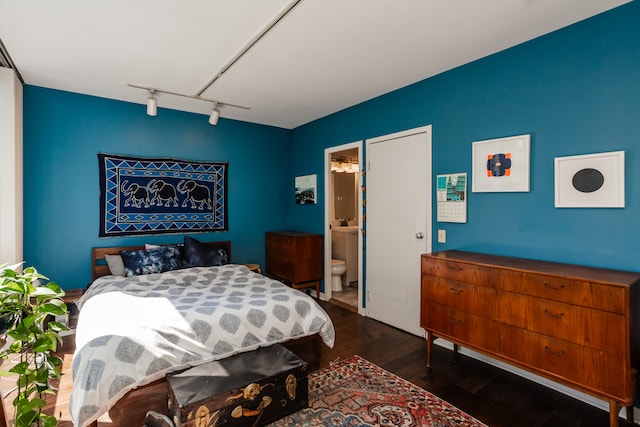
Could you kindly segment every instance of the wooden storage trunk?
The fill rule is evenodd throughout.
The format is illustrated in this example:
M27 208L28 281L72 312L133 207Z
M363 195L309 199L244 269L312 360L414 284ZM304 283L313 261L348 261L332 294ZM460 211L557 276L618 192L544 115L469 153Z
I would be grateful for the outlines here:
M223 426L228 427L265 425L308 406L308 391L307 364L293 353L280 345L275 345L236 355L222 360L206 363L167 377L169 384L169 410L176 427Z

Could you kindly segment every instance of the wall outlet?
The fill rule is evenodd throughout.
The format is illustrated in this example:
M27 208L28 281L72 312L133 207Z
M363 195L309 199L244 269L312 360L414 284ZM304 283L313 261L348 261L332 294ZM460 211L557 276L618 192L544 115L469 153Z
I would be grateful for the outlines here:
M438 230L438 243L446 243L446 230Z

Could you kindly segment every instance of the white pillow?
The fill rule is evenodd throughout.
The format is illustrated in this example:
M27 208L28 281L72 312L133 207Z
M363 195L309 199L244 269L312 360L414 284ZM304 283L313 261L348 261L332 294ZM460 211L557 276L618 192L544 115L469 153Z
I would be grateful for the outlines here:
M121 255L112 255L106 254L105 259L112 275L117 276L125 276L125 270L123 261Z

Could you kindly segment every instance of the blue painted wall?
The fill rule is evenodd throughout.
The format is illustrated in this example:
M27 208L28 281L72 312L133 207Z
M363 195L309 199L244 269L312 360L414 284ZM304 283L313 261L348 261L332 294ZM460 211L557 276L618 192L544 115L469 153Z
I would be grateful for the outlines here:
M90 249L95 246L139 245L146 243L164 243L181 241L181 235L162 235L146 237L98 238L99 222L99 180L97 152L116 154L229 162L228 214L230 231L192 235L204 241L231 240L233 262L264 264L264 232L269 229L280 228L285 218L287 201L293 199L288 167L290 163L290 130L221 119L216 127L208 124L206 116L159 108L158 117L152 118L146 115L145 106L26 85L24 93L24 254L26 265L32 265L66 289L83 287L91 280Z
M208 125L206 116L162 109L156 118L147 117L144 106L30 86L24 88L25 215L24 219L25 261L69 289L85 286L90 278L90 247L175 242L181 237L169 235L144 238L98 238L99 210L97 152L229 162L229 232L198 235L204 240L232 239L234 262L264 262L264 230L288 227L323 233L324 211L323 159L325 148L429 124L433 125L433 174L467 171L471 175L471 142L526 133L532 136L530 193L469 193L467 224L436 223L433 230L447 229L448 244L433 243L434 250L459 249L640 271L640 206L639 199L640 167L640 29L640 3L632 3L513 48L444 73L300 127L292 131L222 119L216 128ZM618 150L626 151L626 209L554 209L553 157ZM295 206L292 192L295 176L317 173L319 204Z
M325 148L426 125L433 124L433 162L434 184L436 174L466 172L471 180L472 141L524 134L531 134L531 191L527 193L470 193L468 199L468 220L466 224L437 223L433 210L434 230L447 230L447 244L439 244L432 238L434 250L456 249L631 270L640 271L640 98L640 2L632 3L515 47L449 71L297 128L293 132L293 175L316 173L319 178L319 194L323 195L323 156ZM622 209L554 209L554 157L618 150L626 151L626 207ZM289 222L322 233L324 208L322 195L317 206L289 207Z

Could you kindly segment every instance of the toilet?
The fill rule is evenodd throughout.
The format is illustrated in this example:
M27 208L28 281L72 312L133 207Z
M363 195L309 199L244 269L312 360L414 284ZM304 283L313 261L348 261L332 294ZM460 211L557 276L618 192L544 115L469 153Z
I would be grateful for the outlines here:
M342 277L346 272L346 262L342 260L332 259L331 262L331 288L333 292L338 292L342 291Z

